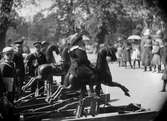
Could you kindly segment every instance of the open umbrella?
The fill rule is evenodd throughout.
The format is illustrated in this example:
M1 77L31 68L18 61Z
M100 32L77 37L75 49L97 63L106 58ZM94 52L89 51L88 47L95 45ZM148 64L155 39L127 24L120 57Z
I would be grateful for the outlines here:
M138 35L132 35L128 37L128 40L132 39L137 40L141 40L141 37Z

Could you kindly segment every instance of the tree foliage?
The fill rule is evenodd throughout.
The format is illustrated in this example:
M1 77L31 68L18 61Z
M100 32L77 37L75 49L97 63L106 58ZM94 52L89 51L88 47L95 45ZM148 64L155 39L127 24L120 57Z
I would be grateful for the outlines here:
M1 31L5 29L4 33L8 32L7 33L7 39L10 38L16 39L22 36L26 37L30 40L46 40L54 42L57 42L73 33L78 32L82 32L91 38L91 41L96 41L100 43L113 41L117 40L118 36L122 35L126 37L132 34L136 34L141 35L144 29L149 28L153 31L151 32L154 33L159 29L165 31L166 24L163 20L164 16L161 12L157 5L157 0L154 0L150 3L146 2L146 0L85 0L51 0L52 4L50 7L40 11L34 16L32 21L28 22L22 17L19 16L15 9L20 9L24 6L33 4L38 7L40 2L43 0L1 0L1 18L4 17L4 18L0 20ZM3 4L9 6L3 10L4 6ZM1 24L2 22L7 22L7 24ZM3 21L5 17L6 17L7 21ZM11 2L10 4L6 1ZM43 13L48 13L47 15ZM5 38L2 39L5 40Z

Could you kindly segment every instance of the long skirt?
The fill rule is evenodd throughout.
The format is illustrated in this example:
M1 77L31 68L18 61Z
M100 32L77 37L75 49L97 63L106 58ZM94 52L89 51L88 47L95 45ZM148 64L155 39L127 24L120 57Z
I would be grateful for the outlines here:
M163 80L167 80L167 70L165 69L162 75L161 79Z
M150 66L151 65L152 55L152 51L151 47L145 47L143 51L143 53L142 57L143 55L142 60L142 65L145 66Z
M160 55L162 64L166 65L167 63L167 47L164 47L160 49Z
M151 64L155 66L156 65L160 65L161 63L160 59L160 55L158 54L154 54L152 60Z

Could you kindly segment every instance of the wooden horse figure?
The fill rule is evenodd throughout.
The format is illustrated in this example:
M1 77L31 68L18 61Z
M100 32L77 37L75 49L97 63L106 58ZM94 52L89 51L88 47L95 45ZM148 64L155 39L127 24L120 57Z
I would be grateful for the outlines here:
M38 76L36 77L31 78L29 82L21 88L24 90L29 87L34 83L38 83L39 81L43 81L48 80L46 81L50 84L48 85L51 86L53 83L53 75L60 76L64 73L63 70L62 65L60 64L56 64L55 58L54 56L59 54L59 51L58 46L52 45L50 45L47 50L46 55L48 56L46 56L48 64L43 64L38 67ZM50 86L49 88L49 92L51 93L52 91L50 90L52 90ZM50 95L52 94L48 94Z
M85 78L82 76L77 78L77 77L72 80L69 82L64 82L65 87L62 89L69 90L77 90L81 89L81 95L85 94L84 93L84 87L85 85L89 85L92 96L94 92L94 90L93 86L95 85L96 87L95 91L98 96L100 96L101 84L103 84L112 87L120 87L118 88L122 89L126 96L130 96L129 91L126 87L116 82L113 82L110 70L109 69L108 62L107 64L106 56L111 56L111 57L115 56L115 52L113 51L114 49L105 48L104 46L98 53L98 55L96 65L94 69L93 70L94 73L91 78ZM81 102L83 101L82 100L83 96L81 96ZM57 95L55 96L58 96L58 92ZM83 105L82 104L82 103L79 104ZM67 81L69 80L64 80ZM82 112L81 110L80 112ZM94 115L93 113L92 115Z

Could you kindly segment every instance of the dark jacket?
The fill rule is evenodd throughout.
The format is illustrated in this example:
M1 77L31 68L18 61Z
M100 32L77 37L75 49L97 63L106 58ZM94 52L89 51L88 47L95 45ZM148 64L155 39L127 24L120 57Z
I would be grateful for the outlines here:
M23 54L15 53L14 56L13 60L15 64L16 74L17 78L19 78L19 81L24 81L25 76L25 72L24 59L22 55Z
M42 53L36 54L38 53L32 53L29 55L28 56L26 60L28 60L26 62L26 66L29 76L31 76L32 77L37 75L37 70L35 69L39 68L37 67L43 64L46 64L47 63L45 55Z
M0 65L0 70L2 78L3 83L5 86L5 91L7 94L8 98L12 103L14 99L14 94L16 82L17 81L16 77L16 73L14 65L14 63L10 62L12 63L6 62L2 62ZM13 78L12 90L8 90L10 89L10 86L8 86L12 83L10 82L3 82L7 80L3 80L6 78ZM4 89L3 90L4 92Z

